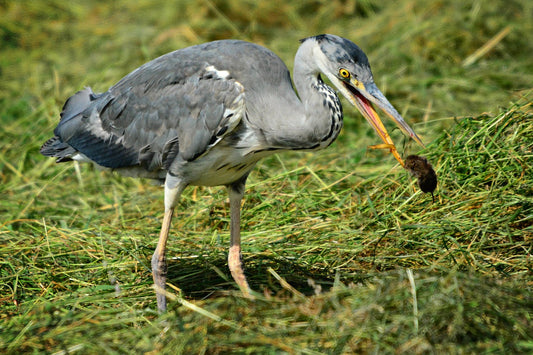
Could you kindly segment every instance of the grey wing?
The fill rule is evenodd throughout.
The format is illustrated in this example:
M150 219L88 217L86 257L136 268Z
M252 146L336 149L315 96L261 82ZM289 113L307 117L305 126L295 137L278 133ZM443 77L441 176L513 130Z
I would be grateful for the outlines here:
M237 126L244 112L244 88L224 71L219 71L205 63L191 63L179 63L185 70L171 71L154 63L141 67L127 76L106 93L95 95L89 88L81 91L69 99L65 105L60 123L54 132L56 136L44 145L41 151L45 155L61 148L66 144L70 148L63 150L71 155L73 149L99 165L110 168L119 168L140 165L151 171L168 167L177 156L186 161L194 160L206 152Z

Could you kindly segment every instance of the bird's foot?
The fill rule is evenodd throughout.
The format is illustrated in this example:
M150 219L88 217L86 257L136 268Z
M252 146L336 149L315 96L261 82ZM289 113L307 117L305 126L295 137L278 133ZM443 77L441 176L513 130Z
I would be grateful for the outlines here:
M152 264L152 271L156 294L157 300L158 311L160 314L165 312L167 304L165 293L166 281L167 268L165 258L160 258L158 253L154 253L151 264Z
M247 280L242 267L243 265L241 258L241 253L240 246L235 245L230 247L228 258L228 265L231 272L233 278L239 287L241 291L245 297L251 299L255 299L251 293L251 289L248 284Z
M401 164L403 168L405 165L397 150L395 145L393 144L389 144L383 143L385 144L380 144L368 146L369 149L388 149L391 154L393 154L393 155L400 164Z

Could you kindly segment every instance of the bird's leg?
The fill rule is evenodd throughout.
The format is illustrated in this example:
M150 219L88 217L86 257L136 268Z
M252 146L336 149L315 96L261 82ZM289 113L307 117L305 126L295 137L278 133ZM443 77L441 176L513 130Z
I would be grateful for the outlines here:
M164 292L166 284L167 267L166 262L166 246L172 219L174 207L182 192L186 185L182 183L175 177L168 175L165 184L165 212L158 243L151 262L153 278L156 289L157 302L159 314L166 311L166 298Z
M239 287L244 296L249 298L253 298L250 292L251 290L246 279L243 269L243 265L241 257L241 246L240 223L241 202L244 194L245 183L247 176L246 176L239 181L228 186L230 203L230 217L231 221L230 228L230 247L228 257L228 265L233 278Z
M173 208L165 211L164 217L157 246L152 258L151 264L154 283L156 287L156 291L158 310L161 313L166 310L166 298L163 292L165 290L166 282L167 269L165 251L166 253L166 243L167 241L173 213Z

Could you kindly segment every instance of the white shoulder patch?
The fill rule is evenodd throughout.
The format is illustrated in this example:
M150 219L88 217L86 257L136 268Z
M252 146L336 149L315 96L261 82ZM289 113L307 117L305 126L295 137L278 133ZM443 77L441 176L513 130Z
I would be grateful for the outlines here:
M225 70L218 70L212 65L210 65L205 68L205 69L207 73L212 74L215 78L220 79L226 79L230 76L230 72Z

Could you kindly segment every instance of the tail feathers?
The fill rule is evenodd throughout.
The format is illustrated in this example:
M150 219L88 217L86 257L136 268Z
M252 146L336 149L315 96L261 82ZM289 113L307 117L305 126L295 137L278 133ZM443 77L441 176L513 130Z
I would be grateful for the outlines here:
M54 136L45 142L42 146L40 150L41 154L45 156L53 157L57 158L56 162L62 162L71 161L74 154L78 152L68 144L61 141L61 140L58 136Z
M62 109L60 122L54 131L55 136L46 141L41 147L40 152L45 156L55 157L57 158L56 162L64 162L72 160L72 156L76 154L77 150L63 140L69 140L69 131L65 136L64 132L66 127L72 126L73 122L72 120L80 115L83 111L87 109L92 101L97 97L89 87L86 87L69 98L65 103Z

